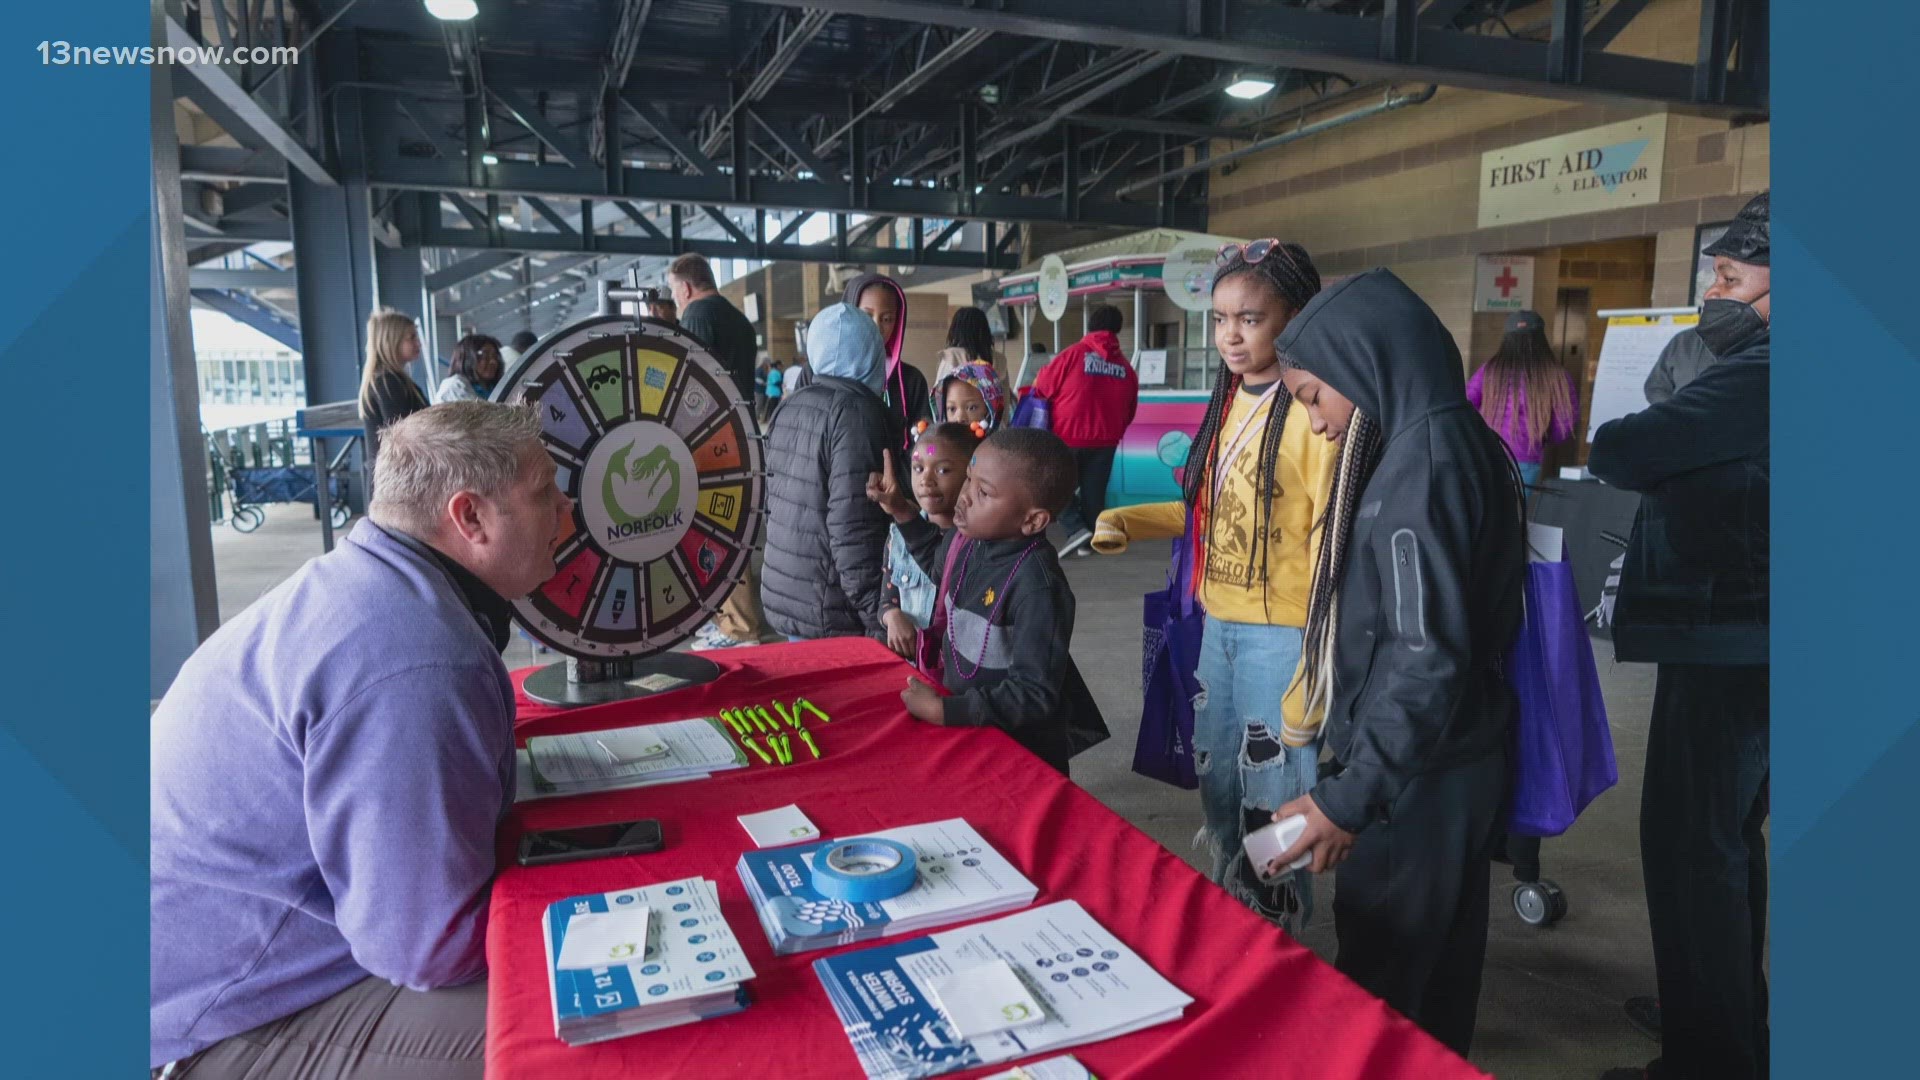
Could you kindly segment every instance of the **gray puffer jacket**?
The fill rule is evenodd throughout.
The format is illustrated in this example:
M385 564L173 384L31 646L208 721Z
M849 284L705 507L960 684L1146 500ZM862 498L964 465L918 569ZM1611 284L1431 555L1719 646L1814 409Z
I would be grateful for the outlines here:
M882 470L883 453L902 439L897 422L877 395L853 380L817 374L804 388L784 398L766 437L768 534L761 588L767 622L780 634L808 638L881 633L883 557L891 519L865 496L867 477Z

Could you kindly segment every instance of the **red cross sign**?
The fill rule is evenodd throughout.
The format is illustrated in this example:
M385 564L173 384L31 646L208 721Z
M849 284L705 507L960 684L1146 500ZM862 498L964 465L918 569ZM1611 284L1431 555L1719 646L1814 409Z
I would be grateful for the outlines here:
M1494 284L1499 287L1503 299L1510 298L1513 288L1519 284L1519 279L1513 275L1510 267L1503 266L1499 275L1494 280Z

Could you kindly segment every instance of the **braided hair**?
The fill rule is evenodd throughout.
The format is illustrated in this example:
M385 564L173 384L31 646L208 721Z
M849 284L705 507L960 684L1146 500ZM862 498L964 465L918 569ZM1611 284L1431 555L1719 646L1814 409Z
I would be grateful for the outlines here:
M1320 544L1310 589L1301 671L1306 690L1305 716L1324 715L1332 696L1334 651L1337 632L1339 590L1356 510L1370 476L1379 459L1383 443L1379 426L1372 417L1356 408L1342 441L1329 494L1327 511L1320 525Z
M1301 665L1296 678L1305 682L1305 716L1324 715L1332 700L1335 652L1337 645L1340 588L1357 506L1382 453L1383 441L1378 421L1356 408L1342 442L1321 530L1319 551L1310 591ZM1494 439L1503 462L1507 493L1524 533L1526 524L1525 490L1516 461L1502 439Z
M1211 287L1216 291L1224 281L1244 275L1259 282L1289 307L1288 317L1298 313L1321 289L1321 279L1306 250L1296 243L1278 244L1264 259L1249 264L1240 250L1216 270ZM1276 474L1285 420L1292 402L1284 387L1277 389L1257 446L1256 490L1265 496L1254 500L1250 551L1243 585L1250 587L1266 578L1272 504L1282 493ZM1241 381L1222 360L1215 372L1211 396L1202 422L1191 442L1182 479L1183 498L1190 508L1202 508L1202 499L1211 497L1211 481L1218 462L1220 431ZM1206 506L1207 548L1212 549L1214 516Z

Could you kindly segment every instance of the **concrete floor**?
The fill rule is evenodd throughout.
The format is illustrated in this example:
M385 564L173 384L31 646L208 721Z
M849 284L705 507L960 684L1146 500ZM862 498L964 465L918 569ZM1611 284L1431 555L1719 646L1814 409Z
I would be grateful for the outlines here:
M1658 1049L1628 1024L1620 1007L1626 997L1653 992L1654 976L1637 852L1638 795L1654 683L1652 667L1612 663L1609 643L1595 642L1615 740L1621 783L1591 806L1569 834L1543 845L1543 874L1566 890L1570 913L1551 928L1537 929L1522 923L1510 909L1511 871L1498 863L1492 871L1493 911L1473 1061L1498 1077L1552 1079L1594 1077L1607 1067L1644 1064ZM1139 715L1140 597L1163 584L1168 551L1165 543L1137 544L1126 556L1067 560L1079 604L1073 653L1115 736L1074 761L1073 780L1124 818L1197 868L1200 862L1190 842L1201 821L1197 795L1138 777L1129 768ZM304 506L269 506L267 524L250 536L216 525L214 547L222 614L235 614L320 551L318 524ZM1331 878L1317 883L1316 920L1300 937L1322 957L1332 960ZM519 638L505 654L510 668L543 661Z

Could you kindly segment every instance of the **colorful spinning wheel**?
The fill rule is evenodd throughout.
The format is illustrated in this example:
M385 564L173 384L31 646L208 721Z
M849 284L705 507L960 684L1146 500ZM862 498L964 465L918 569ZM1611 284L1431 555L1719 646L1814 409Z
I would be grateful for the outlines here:
M711 617L745 573L761 528L764 472L749 404L741 400L734 383L701 343L663 322L618 315L592 317L540 343L504 378L493 400L537 407L561 488L576 502L573 533L556 551L557 574L545 585L515 604L518 621L538 640L580 661L617 661L661 654L688 637Z

